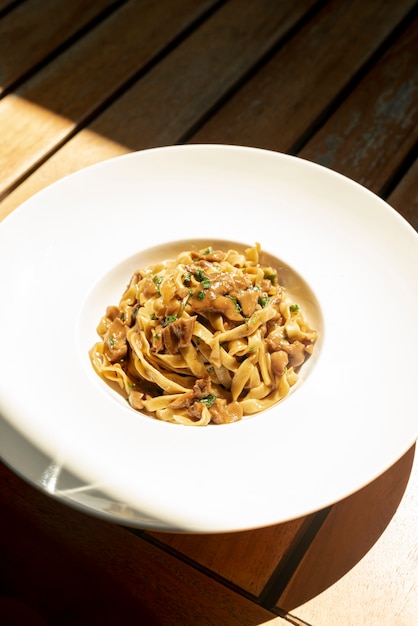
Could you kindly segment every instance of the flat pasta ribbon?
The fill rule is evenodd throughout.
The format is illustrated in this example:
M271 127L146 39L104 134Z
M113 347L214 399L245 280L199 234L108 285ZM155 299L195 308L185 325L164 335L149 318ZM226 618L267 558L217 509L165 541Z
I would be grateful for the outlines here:
M121 392L133 408L161 420L184 425L201 425L231 423L269 408L284 398L298 379L298 370L312 353L318 334L305 320L300 305L292 302L284 286L280 284L277 270L260 262L260 245L241 251L233 250L213 250L210 246L201 250L186 250L173 259L166 259L148 268L135 271L118 304L108 306L97 327L100 339L89 352L93 367L102 378Z

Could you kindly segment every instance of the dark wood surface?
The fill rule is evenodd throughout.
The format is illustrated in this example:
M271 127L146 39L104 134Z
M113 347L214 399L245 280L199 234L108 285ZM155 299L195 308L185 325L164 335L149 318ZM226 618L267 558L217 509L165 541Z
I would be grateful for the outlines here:
M388 202L418 230L417 155L418 123L418 14L416 1L354 0L315 1L311 0L124 0L60 0L59 11L54 0L0 0L0 219L5 217L26 199L55 180L86 165L135 150L181 143L225 143L255 146L293 154L327 166L354 179ZM76 511L28 485L5 465L1 465L0 526L0 623L40 625L131 624L182 626L255 626L260 624L415 626L418 609L416 588L417 510L417 472L413 446L388 471L355 494L325 510L269 528L221 535L182 535L134 530Z

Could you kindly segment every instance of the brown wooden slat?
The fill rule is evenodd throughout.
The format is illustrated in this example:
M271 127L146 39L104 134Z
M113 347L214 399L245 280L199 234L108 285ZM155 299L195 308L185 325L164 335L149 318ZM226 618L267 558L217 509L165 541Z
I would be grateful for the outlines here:
M269 0L230 0L164 60L135 85L93 124L89 128L133 150L176 143L216 105L236 84L240 82L275 45L297 24L315 3L313 0L296 0L290 3L276 3Z
M386 3L383 10L381 0L347 0L343 2L337 0L329 3L295 36L246 84L190 140L195 143L236 143L287 152L293 148L324 113L330 105L350 83L363 66L415 4L414 0L407 0L395 3Z
M0 100L0 125L2 140L0 144L0 196L43 157L73 132L75 127L84 121L119 89L163 50L174 39L195 20L215 4L217 0L173 0L168 3L156 3L152 0L133 0L118 11L17 90Z
M274 571L279 564L287 555L298 541L307 522L308 518L303 518L283 524L267 528L244 532L213 535L180 535L165 533L151 533L155 538L238 586L255 596L260 596Z
M416 160L387 199L390 205L394 208L418 231L418 187L417 183L418 179L418 160Z
M379 194L408 155L418 140L418 19L416 19L365 77L357 87L299 154L305 158L318 162L342 173Z
M0 545L3 561L7 566L2 573L1 585L10 595L30 606L49 623L64 626L85 626L98 623L108 626L115 624L143 624L147 626L234 626L287 623L256 604L220 584L127 530L116 525L84 514L55 501L24 483L0 463L1 494Z
M281 608L292 612L311 624L367 624L371 626L412 626L416 621L417 600L413 577L409 577L410 572L416 572L417 506L418 465L414 460L414 446L397 463L376 480L352 496L334 505L277 604ZM400 542L397 551L397 534ZM396 606L397 613L391 609Z
M87 130L83 130L73 139L66 143L64 147L42 165L37 168L35 172L0 202L0 221L18 206L32 195L57 180L84 167L106 159L122 155L130 151L126 147L111 141L106 138Z
M91 20L95 18L110 6L120 4L114 0L60 0L59 6L55 0L27 0L5 16L0 22L0 94L58 47L81 29ZM47 32L40 25L47 25Z
M209 18L205 23L113 105L84 131L80 132L64 152L60 151L50 164L50 172L60 170L61 176L69 171L68 160L77 162L77 152L80 160L76 169L94 161L89 160L84 145L86 141L96 147L85 135L92 131L109 139L109 145L125 145L125 151L174 142L216 103L217 99L245 74L267 50L301 19L313 4L313 0L301 0L288 4L272 3L267 0L255 4L249 0L231 0ZM68 94L63 86L67 74L71 76L68 66L57 59L57 63L47 71L40 72L31 89L32 81L19 91L19 101L12 95L0 103L0 114L9 126L0 145L0 160L3 184L0 193L4 192L24 175L24 168L33 167L58 141L64 141L73 127L67 118L72 114L64 107L77 105L67 104ZM69 55L84 77L83 88L90 89L92 68L83 43L82 48L63 56L64 61ZM60 101L59 116L53 117L47 114L46 109L56 110L56 84L64 99ZM97 47L97 35L93 32L92 54ZM3 216L9 212L10 200L1 210ZM125 41L126 35L121 25L117 30ZM92 107L92 93L84 106ZM10 120L14 118L17 124L11 132ZM82 98L82 91L79 85L77 99ZM46 170L42 168L41 176L45 181ZM94 57L93 66L102 60ZM89 68L83 70L83 59ZM61 158L64 169L57 163ZM101 158L107 158L106 149ZM123 151L119 146L116 153ZM121 15L120 10L114 20ZM213 42L221 42L216 47Z

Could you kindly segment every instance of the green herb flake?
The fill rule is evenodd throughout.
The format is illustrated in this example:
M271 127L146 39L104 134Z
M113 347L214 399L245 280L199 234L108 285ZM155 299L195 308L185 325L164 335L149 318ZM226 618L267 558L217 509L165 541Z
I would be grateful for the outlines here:
M275 274L269 274L265 275L265 278L271 281L272 284L274 285L277 279L277 274L273 273Z
M205 278L205 276L203 270L199 269L195 271L194 274L195 279L199 282L202 282Z
M159 295L160 295L160 288L162 281L163 283L163 278L162 276L154 275L152 279L155 286Z
M198 291L196 295L197 295L198 300L202 301L203 300L205 296L205 292L203 291Z
M171 315L170 315L164 318L162 325L164 327L172 323L177 320L177 315L175 314Z
M264 294L258 298L258 304L263 307L263 308L269 304L271 298L265 294Z
M182 281L184 285L188 287L190 284L191 280L191 276L190 272L185 272L187 273L182 274Z
M217 398L215 394L212 394L204 398L198 400L198 402L204 403L205 404L207 408L209 408L215 403Z
M237 298L234 297L228 294L224 297L227 297L231 299L234 302L235 308L238 311L236 312L242 313L242 308L239 303L237 299Z
M291 304L289 308L290 312L295 313L299 311L300 307L298 304Z
M204 250L203 255L207 255L212 253L212 247L208 246L210 247L207 247L205 251Z
M117 342L115 338L111 336L108 339L108 344L112 349L116 344Z

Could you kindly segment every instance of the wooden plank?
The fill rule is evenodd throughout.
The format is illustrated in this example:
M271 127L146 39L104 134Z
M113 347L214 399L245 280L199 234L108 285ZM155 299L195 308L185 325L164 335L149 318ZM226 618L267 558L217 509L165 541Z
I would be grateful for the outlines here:
M260 596L274 571L287 556L298 542L307 524L308 518L303 518L271 527L244 532L213 535L180 535L158 532L151 535L159 541L200 564L255 596Z
M88 0L60 0L59 9L55 0L27 0L3 17L0 23L0 94L49 55L59 46L80 30L88 23L99 15L110 6L120 4L114 0L96 0L92 2Z
M362 184L376 193L380 193L411 151L418 140L418 65L417 61L418 19L416 19L364 78L356 88L299 154L303 157L315 161L340 172Z
M0 221L4 218L19 205L31 196L55 181L82 168L106 159L122 155L130 151L126 147L88 130L82 130L77 136L66 143L64 147L42 165L38 167L36 171L0 202Z
M6 468L0 464L1 489L0 548L7 565L2 576L3 588L9 589L11 596L25 603L46 619L47 623L79 625L98 623L108 626L118 623L180 626L239 626L265 623L283 625L287 623L271 613L120 526L89 516L55 501L24 483Z
M418 232L418 187L417 183L418 179L418 158L409 169L400 182L389 196L387 200L391 206L397 210Z
M47 180L52 183L57 172L68 173L75 164L76 169L100 159L100 151L94 150L94 159L89 161L85 151L85 144L93 145L92 132L97 138L106 137L107 141L98 140L103 146L103 159L115 154L113 147L118 146L116 153L158 145L176 143L181 135L210 110L222 95L260 60L267 51L296 24L313 4L313 0L299 0L291 4L272 3L267 0L255 4L249 0L231 0L216 12L183 42L101 115L86 130L82 131L51 159L30 182L19 190L19 199L15 196L0 206L1 216L7 215L15 201L20 202L24 197L26 189L42 188ZM0 105L0 121L3 109L4 125L8 124L0 149L3 177L3 193L33 168L51 147L69 136L69 126L62 107L59 116L43 116L43 108L54 109L54 95L50 97L50 103L45 102L44 92L63 91L65 105L67 93L64 89L66 68L60 62L44 82L44 70L36 80L37 94L31 93L31 105L28 104L28 94L20 89L21 99ZM78 45L74 53L78 66L90 62ZM15 119L20 132L10 131L10 118ZM85 73L86 79L90 84L91 66ZM6 106L13 107L13 112L6 111ZM27 107L26 115L21 110Z
M333 506L331 511L302 560L288 586L276 605L289 611L311 624L366 624L370 626L411 626L416 623L418 607L416 555L418 547L417 539L418 487L418 459L414 459L414 446L391 468L375 481L352 496Z
M139 81L111 107L89 128L133 150L177 143L197 124L241 81L249 74L272 48L296 25L315 3L313 0L296 0L291 3L276 3L269 0L230 0L196 30L163 61Z
M106 102L134 76L161 53L165 47L215 4L217 0L173 0L168 3L156 3L152 0L137 0L127 4L55 60L17 90L0 100L0 126L2 140L0 144L0 196L60 143L73 132L76 126L82 123Z
M392 31L406 16L415 2L411 0L386 4L383 11L381 0L348 0L330 2L297 34L250 80L190 139L194 143L228 143L241 144L286 152L291 151L325 114L331 103L335 101Z

